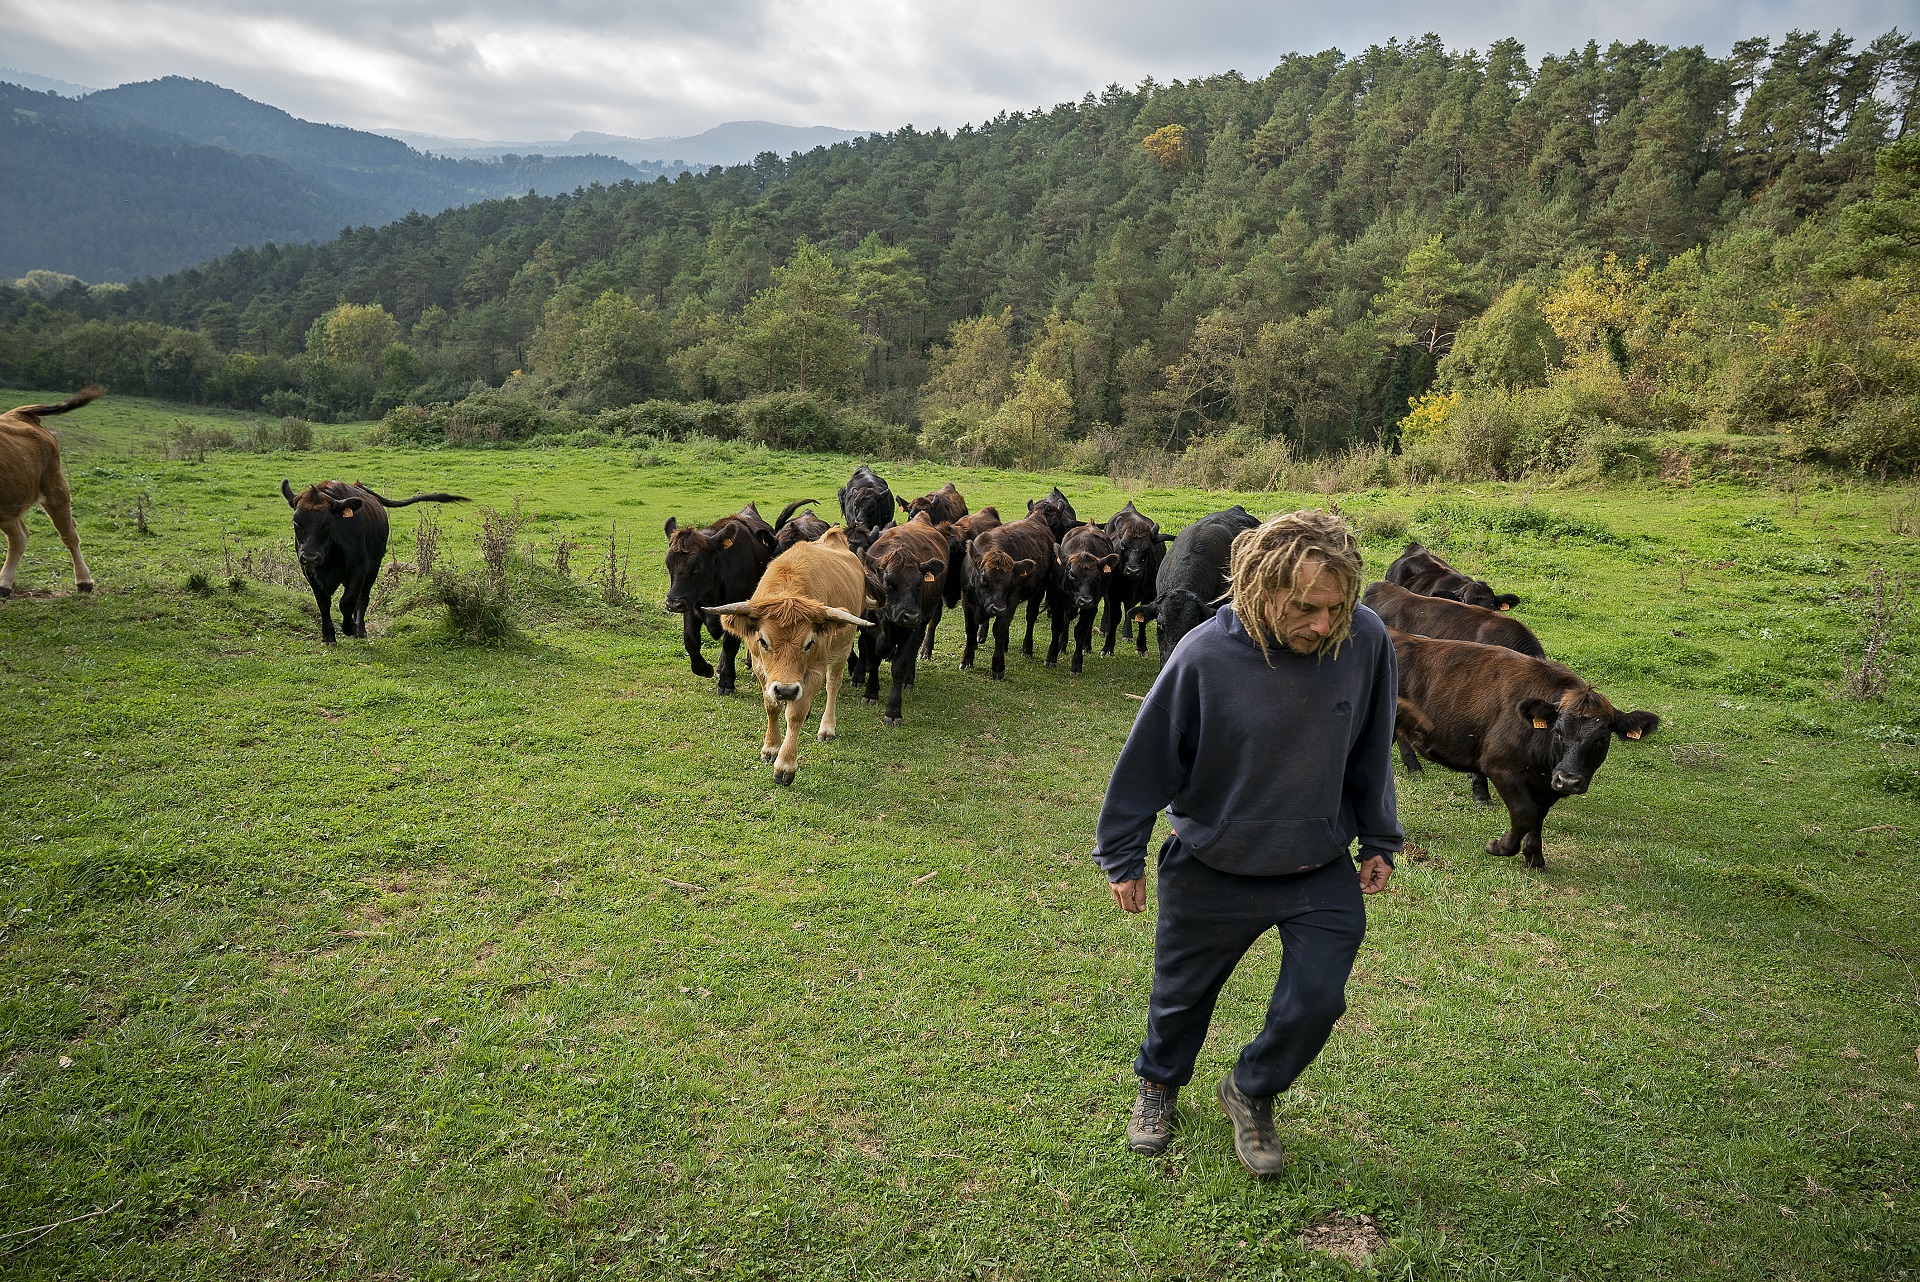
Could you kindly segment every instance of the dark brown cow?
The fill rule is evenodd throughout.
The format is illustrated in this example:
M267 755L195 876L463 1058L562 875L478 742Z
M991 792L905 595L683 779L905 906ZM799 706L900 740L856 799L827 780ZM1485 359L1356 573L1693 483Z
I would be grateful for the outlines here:
M1143 622L1135 636L1131 607L1154 599L1156 578L1165 556L1165 545L1173 541L1175 536L1162 534L1157 523L1138 512L1132 500L1105 523L1104 529L1120 561L1108 578L1108 606L1104 622L1105 638L1103 654L1113 656L1118 635L1135 638L1137 654L1146 655L1147 633Z
M1389 581L1371 584L1361 599L1392 628L1432 638L1473 641L1498 646L1535 658L1547 657L1544 648L1529 628L1518 619L1502 612L1445 598L1421 595Z
M976 535L968 550L965 563L966 640L960 667L971 668L983 629L990 621L994 629L994 651L989 675L994 679L1003 679L1012 615L1023 601L1028 605L1023 653L1032 657L1034 625L1046 594L1055 560L1055 539L1043 514L1037 512L1025 518Z
M865 679L865 702L878 703L880 662L892 661L892 686L884 714L888 725L901 725L903 689L913 685L923 636L930 637L943 612L949 549L948 536L919 514L910 523L883 530L868 549L865 559L868 596L877 604L868 616L877 624L860 635L860 669Z
M1531 657L1546 658L1544 648L1528 627L1512 615L1444 598L1419 595L1395 584L1382 581L1369 586L1361 600L1388 624L1397 630L1431 638L1470 641L1499 646ZM1471 773L1472 794L1481 804L1492 805L1486 777L1478 772ZM1410 774L1422 771L1419 759L1403 741L1400 748L1404 766Z
M1206 515L1180 531L1156 575L1156 594L1153 600L1133 608L1129 613L1137 624L1155 620L1162 664L1187 634L1213 616L1228 588L1231 547L1238 535L1258 527L1260 521L1239 506Z
M1385 573L1385 580L1422 595L1446 598L1489 609L1507 610L1517 606L1521 599L1512 593L1495 595L1489 584L1456 571L1441 558L1417 542L1410 542Z
M666 609L683 614L683 643L693 673L700 678L715 676L715 669L702 657L702 626L722 645L717 693L734 693L739 638L723 629L718 618L705 616L703 611L750 598L771 558L774 536L752 503L745 508L702 529L681 526L670 516L664 526L667 539L666 566L669 578Z
M331 601L335 590L341 590L341 630L349 637L367 638L365 612L388 545L389 527L386 509L422 502L468 502L464 496L442 493L422 493L403 500L385 499L363 485L330 480L316 484L297 495L284 477L281 492L292 509L296 556L317 603L323 644L336 643Z
M1065 648L1069 626L1073 631L1073 652L1069 671L1076 675L1082 674L1084 654L1091 649L1094 618L1102 602L1111 599L1110 585L1122 560L1103 527L1089 523L1069 531L1061 542L1047 597L1053 632L1045 665L1054 667ZM1145 623L1141 624L1141 637L1145 635Z
M1028 501L1028 513L1030 517L1037 515L1043 519L1056 543L1080 522L1070 502L1056 485L1044 499Z
M16 573L28 542L27 513L37 504L46 512L71 556L77 591L92 592L95 582L82 556L77 528L72 516L70 491L63 470L57 438L40 424L40 418L71 412L104 395L103 387L89 386L62 403L25 405L0 415L0 529L5 531L8 546L4 566L0 566L0 598L11 596Z
M1476 642L1430 639L1390 629L1399 671L1399 714L1395 737L1405 746L1450 769L1486 774L1508 808L1510 830L1487 844L1488 853L1501 856L1523 854L1531 867L1545 867L1540 834L1546 814L1561 797L1585 794L1608 752L1612 735L1637 740L1659 728L1659 717L1648 711L1621 712L1589 684L1563 665Z
M945 588L945 603L950 608L960 604L965 582L964 564L967 551L976 535L999 527L1002 522L996 507L988 506L953 521L944 530L950 542L950 571Z
M947 482L941 489L912 500L898 499L899 506L909 519L923 511L935 525L956 521L967 515L969 509L963 497L952 482Z

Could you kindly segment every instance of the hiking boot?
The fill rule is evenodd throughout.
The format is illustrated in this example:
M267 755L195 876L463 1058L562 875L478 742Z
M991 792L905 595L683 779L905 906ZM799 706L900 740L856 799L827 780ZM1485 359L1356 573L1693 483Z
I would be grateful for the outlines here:
M1138 1096L1132 1110L1127 1129L1128 1148L1137 1153L1155 1155L1163 1152L1170 1142L1179 1088L1140 1078Z
M1284 1154L1273 1128L1272 1117L1273 1096L1249 1097L1238 1088L1231 1072L1218 1084L1217 1096L1234 1127L1234 1143L1237 1156L1246 1168L1257 1177L1266 1178L1279 1175L1284 1168Z

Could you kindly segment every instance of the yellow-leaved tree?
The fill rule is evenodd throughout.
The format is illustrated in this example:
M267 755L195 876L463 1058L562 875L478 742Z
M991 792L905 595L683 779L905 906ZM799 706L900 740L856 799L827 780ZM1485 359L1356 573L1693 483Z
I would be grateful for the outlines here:
M1191 167L1192 158L1188 130L1186 126L1177 123L1164 126L1150 133L1143 141L1143 148L1167 172L1183 171Z

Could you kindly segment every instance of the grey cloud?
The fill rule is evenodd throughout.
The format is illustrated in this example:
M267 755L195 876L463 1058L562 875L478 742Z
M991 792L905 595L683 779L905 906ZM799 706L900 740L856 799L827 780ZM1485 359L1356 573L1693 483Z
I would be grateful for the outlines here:
M1451 48L1485 47L1505 35L1520 38L1533 58L1615 38L1702 45L1721 53L1740 36L1839 27L1864 40L1915 17L1912 0L1679 0L1444 0L1439 4L1394 0L1362 6L1302 1L1196 0L1177 6L1141 0L975 0L937 7L906 0L568 0L532 8L517 0L432 0L315 6L306 0L0 0L0 27L11 64L44 75L104 85L177 73L212 80L314 120L474 137L563 139L579 128L639 136L697 132L725 120L753 118L850 127L953 126L1008 110L1050 106L1109 84L1194 77L1232 69L1260 77L1290 51L1345 50L1437 30Z

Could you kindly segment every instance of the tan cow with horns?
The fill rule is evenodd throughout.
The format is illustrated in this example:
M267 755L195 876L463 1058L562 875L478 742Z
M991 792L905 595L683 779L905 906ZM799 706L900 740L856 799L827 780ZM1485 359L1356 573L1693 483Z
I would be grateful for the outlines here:
M775 782L788 786L796 776L798 737L823 683L827 689L817 737L824 742L835 737L838 693L858 628L873 626L861 616L866 607L865 574L860 560L850 551L844 528L835 525L816 541L798 543L771 562L750 600L709 608L725 629L748 646L754 673L762 685L767 724L761 759L775 765ZM785 712L784 740L776 732L777 716Z

